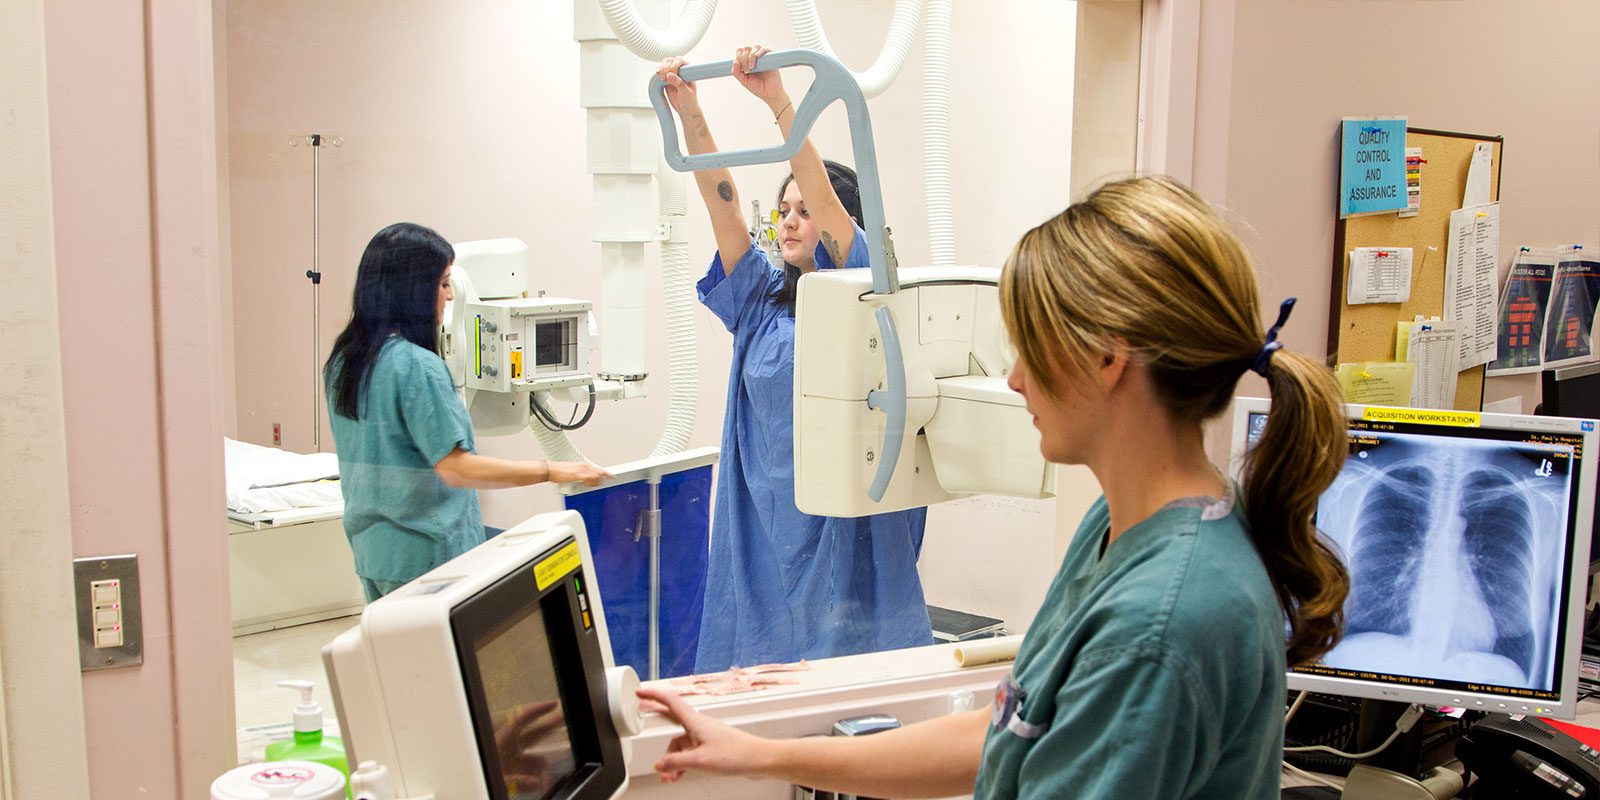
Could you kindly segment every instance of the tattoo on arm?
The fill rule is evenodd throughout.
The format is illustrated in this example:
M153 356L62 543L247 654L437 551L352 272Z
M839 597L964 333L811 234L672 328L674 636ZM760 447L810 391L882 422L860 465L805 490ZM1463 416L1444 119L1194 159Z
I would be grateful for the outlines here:
M718 195L724 202L731 202L733 199L733 193L732 188L729 182L725 180L719 182L716 187Z
M837 240L827 232L823 231L820 235L820 239L835 268L843 267L844 265Z

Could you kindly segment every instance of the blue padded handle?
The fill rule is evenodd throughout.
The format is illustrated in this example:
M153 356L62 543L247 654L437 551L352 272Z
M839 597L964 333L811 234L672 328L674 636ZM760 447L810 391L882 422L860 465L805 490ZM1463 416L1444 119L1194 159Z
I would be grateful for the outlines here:
M868 392L868 407L883 411L888 418L878 465L867 496L875 502L881 501L892 478L901 453L907 414L907 386L901 344L890 308L880 305L875 312L883 342L887 379L887 390Z
M795 109L795 117L789 137L780 145L686 156L682 151L674 118L664 93L666 82L659 76L652 76L648 94L661 126L667 164L680 172L785 161L797 154L823 110L837 100L845 103L863 213L862 225L866 235L875 294L898 292L899 282L886 245L884 208L870 120L865 98L854 76L838 60L817 51L798 49L767 53L755 61L754 72L793 66L810 66L815 75L812 85ZM684 66L678 74L686 81L732 76L732 60Z

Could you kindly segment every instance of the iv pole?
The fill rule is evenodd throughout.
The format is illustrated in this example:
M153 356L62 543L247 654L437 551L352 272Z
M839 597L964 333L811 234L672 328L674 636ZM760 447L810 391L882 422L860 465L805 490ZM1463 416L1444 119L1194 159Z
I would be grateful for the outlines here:
M304 275L312 284L313 389L312 396L312 421L311 425L314 452L321 452L320 439L322 397L320 330L320 286L322 275L320 268L320 150L330 144L335 147L342 147L342 137L325 137L317 132L304 137L304 142L312 148L313 160L313 202L312 206L313 226L313 265Z

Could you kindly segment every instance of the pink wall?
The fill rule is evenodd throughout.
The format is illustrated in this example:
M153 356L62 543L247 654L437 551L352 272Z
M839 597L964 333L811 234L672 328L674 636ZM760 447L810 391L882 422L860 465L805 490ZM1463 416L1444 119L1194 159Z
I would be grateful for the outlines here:
M141 667L84 674L87 737L94 771L111 768L158 795L176 792L175 743L170 723L144 731L140 748L124 748L118 742L152 718L173 708L170 652L162 645L169 635L163 543L150 221L150 193L142 7L104 8L93 2L58 2L47 5L47 75L49 80L64 393L75 556L130 552L141 554L145 632L145 664ZM95 793L112 791L103 778L91 777Z
M0 561L0 795L7 797L88 797L89 781L77 633L73 625L40 625L41 620L71 619L76 611L72 588L72 543L57 301L45 52L44 5L41 0L0 3L0 97L4 97L5 113L0 115L0 272L13 290L0 294L0 315L5 333L0 342L0 418L7 455L0 463L0 519L4 519Z
M144 634L144 665L84 674L83 689L93 791L96 796L202 797L208 781L232 762L231 669L223 522L219 509L221 409L214 140L209 1L167 0L140 5L55 0L46 7L46 42L63 380L74 555L134 553L140 556Z
M231 620L226 537L218 535L218 499L224 496L221 449L225 349L219 252L217 105L213 81L212 0L159 0L147 3L154 215L154 242L164 518L164 550L170 581L167 586L175 703L171 713L177 736L179 798L208 798L210 781L237 762L234 727Z
M1590 58L1589 32L1600 26L1600 4L1582 0L1348 2L1344 0L1205 0L1200 22L1193 179L1204 196L1225 207L1255 254L1267 306L1292 293L1302 298L1284 338L1290 347L1313 353L1325 352L1335 209L1338 120L1347 115L1406 115L1413 126L1505 136L1502 182L1502 273L1519 245L1600 244L1600 74ZM1537 384L1532 376L1490 379L1486 400L1521 395L1525 412L1536 402ZM1258 394L1265 390L1255 381L1246 390Z

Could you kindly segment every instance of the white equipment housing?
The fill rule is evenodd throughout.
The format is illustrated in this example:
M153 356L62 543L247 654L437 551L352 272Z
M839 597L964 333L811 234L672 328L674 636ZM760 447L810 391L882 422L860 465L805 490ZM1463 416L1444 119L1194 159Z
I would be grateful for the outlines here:
M499 238L458 243L453 245L456 254L455 273L465 273L470 280L470 287L475 294L466 300L511 298L525 296L527 289L530 260L528 246L518 238Z
M586 322L592 302L562 298L538 297L470 302L465 305L465 329L472 342L466 347L472 355L472 363L465 373L466 387L498 392L549 390L588 383L593 379L588 370L589 337Z
M612 798L627 788L627 739L642 729L635 690L639 682L630 667L615 668L582 519L574 510L535 516L367 606L359 623L323 648L322 655L350 760L374 760L388 767L397 797L432 796L439 800L488 800L490 780L514 780L506 749L494 745L523 709L553 700L565 724L546 731L535 747L552 766L546 773L562 787L562 798Z
M979 493L1038 498L1054 496L1055 469L1039 452L1040 437L1022 398L1005 384L1012 360L998 307L999 269L978 267L900 268L900 290L875 296L870 269L833 270L809 274L799 282L795 356L795 473L797 506L806 513L833 516L859 516L922 506ZM887 415L869 406L869 394L884 390L894 347L883 339L875 314L880 306L893 315L905 378L906 411L899 457L882 498L876 503L868 497L891 426Z
M480 435L512 435L528 429L530 393L588 384L594 380L588 366L592 348L591 301L548 297L525 298L530 259L527 245L515 237L454 244L457 259L450 279L454 298L446 307L441 338L441 348L453 380L469 410L475 431Z
M455 244L456 260L451 282L454 298L445 311L443 347L458 386L471 390L505 393L523 393L586 384L593 379L587 368L591 346L588 321L593 305L591 301L539 296L534 298L525 297L530 260L528 246L517 238L504 238Z

